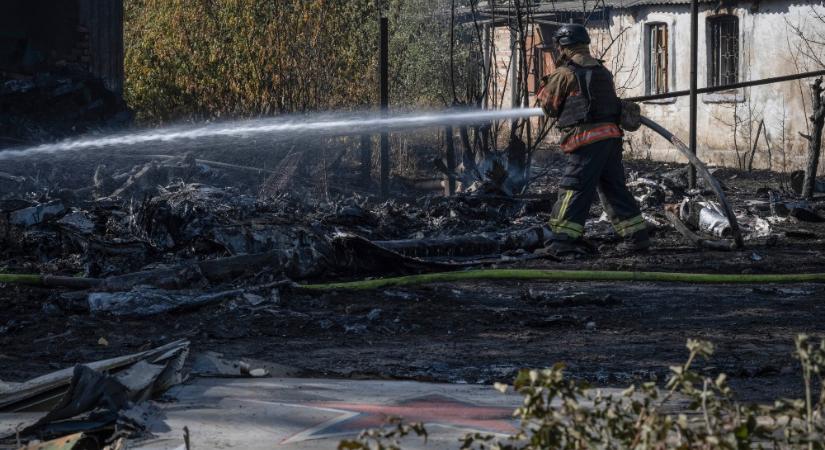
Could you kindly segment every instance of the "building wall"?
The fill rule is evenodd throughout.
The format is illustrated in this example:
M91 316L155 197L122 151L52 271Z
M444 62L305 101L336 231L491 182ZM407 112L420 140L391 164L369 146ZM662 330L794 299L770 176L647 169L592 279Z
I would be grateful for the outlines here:
M79 37L78 28L78 10L76 1L20 0L4 0L0 5L0 71L19 72L31 72L54 66L59 63L65 63L77 54L73 54Z
M506 27L494 27L492 39L493 41L491 81L492 85L489 92L493 95L489 106L504 109L513 107L513 92L512 87L514 64L511 64L511 51L512 39L510 30Z
M0 71L23 75L63 68L69 68L88 72L103 79L108 89L120 94L123 83L123 19L122 0L4 0L0 5Z
M737 167L745 152L750 153L759 122L763 120L770 145L766 144L764 135L760 135L753 166L781 171L803 168L808 142L799 136L799 132L806 133L810 111L809 79L742 89L735 92L700 95L698 109L698 150L700 158L711 164ZM700 4L698 87L708 86L707 18L722 13L735 14L739 19L739 81L753 80L824 68L798 51L800 41L788 24L801 25L808 34L815 28L822 36L823 23L815 20L811 8L825 16L825 7L820 1L763 1L756 2L740 2L733 8L715 11L716 4ZM646 95L648 85L646 27L650 23L665 23L668 27L668 91L688 89L690 78L690 22L689 5L651 5L628 10L612 9L607 22L590 28L592 42L591 51L606 60L605 65L613 71L620 97ZM687 143L689 132L689 98L681 98L648 102L642 104L643 114L660 123ZM667 142L645 128L628 135L627 150L637 156L669 161L682 161L680 154ZM509 64L510 37L508 28L495 28L496 64L500 82L506 78ZM511 107L509 88L498 93L501 107ZM825 51L825 45L814 50Z
M107 88L118 94L122 94L124 73L123 63L124 57L123 26L123 5L122 0L80 0L79 5L80 26L88 33L87 39L90 57L88 63L89 71L96 76L102 78Z
M539 26L528 26L528 35L526 39L526 58L528 62L528 97L527 105L517 105L513 87L516 83L515 79L518 75L516 71L519 64L517 55L515 62L511 59L511 49L515 38L508 27L493 27L486 32L492 32L493 52L492 50L490 86L486 107L491 108L509 109L514 107L531 106L535 104L535 95L540 82L541 75L550 73L555 66L550 52L541 50L546 42ZM499 145L506 145L509 137L509 122L502 122L499 127ZM532 121L533 128L537 130L540 126L540 118L536 117Z
M700 95L697 121L699 157L708 163L736 167L751 150L759 122L763 120L770 147L760 135L753 164L754 168L771 168L775 170L794 170L803 167L808 144L798 133L807 131L809 108L808 80L747 88L725 93ZM687 5L663 5L639 8L635 11L615 11L610 17L610 29L594 30L600 42L610 41L605 35L621 35L625 40L615 42L605 57L616 74L617 84L624 88L623 96L645 95L649 80L646 72L648 51L645 35L646 24L666 23L669 31L669 91L688 89L690 78L690 14ZM806 22L808 27L817 25L810 20L812 4L791 4L787 2L762 2L758 4L740 2L737 7L721 11L739 17L739 81L754 80L817 69L814 64L797 50L798 40L788 25ZM684 141L688 139L689 98L682 98L643 103L643 113L672 131ZM665 141L646 129L630 134L630 146L634 154L664 160L681 160L681 156ZM708 86L708 17L717 14L712 5L700 5L698 86ZM812 6L825 13L822 5Z

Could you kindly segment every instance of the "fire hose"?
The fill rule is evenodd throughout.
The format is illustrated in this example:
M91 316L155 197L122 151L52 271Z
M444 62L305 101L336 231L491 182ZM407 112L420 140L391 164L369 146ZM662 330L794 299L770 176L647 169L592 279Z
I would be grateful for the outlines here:
M478 281L534 281L607 282L660 282L706 284L756 284L779 283L825 283L825 273L763 274L717 274L665 272L620 271L564 270L521 269L480 269L476 270L444 272L333 283L296 285L295 289L307 291L348 290L367 290L445 282ZM22 284L49 287L61 287L81 290L94 288L101 285L102 280L84 278L60 277L26 274L0 274L0 284Z
M300 285L299 289L308 291L353 290L357 291L444 282L479 281L494 281L498 280L519 281L552 281L607 282L616 281L688 283L701 284L744 284L825 282L825 273L795 274L717 274L614 271L518 269L482 269L468 271L435 273L334 283Z

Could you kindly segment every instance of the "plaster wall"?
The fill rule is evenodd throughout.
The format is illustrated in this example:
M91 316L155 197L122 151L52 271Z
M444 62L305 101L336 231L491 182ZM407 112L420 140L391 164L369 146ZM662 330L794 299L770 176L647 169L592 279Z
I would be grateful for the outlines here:
M760 120L764 122L767 138L760 134L753 163L753 168L789 171L803 168L807 153L807 142L798 133L808 133L807 117L810 113L810 79L748 88L730 92L700 95L698 107L698 151L700 158L710 164L736 167L752 149ZM717 10L715 4L700 4L698 87L708 86L708 18L720 14L733 14L739 19L739 82L820 69L824 67L799 49L802 43L790 25L799 26L805 34L825 36L825 22L816 18L817 13L825 18L825 6L819 1L789 1L764 0L757 2L738 2L736 6ZM690 22L689 5L652 5L628 9L612 8L606 23L590 28L593 54L600 55L614 74L620 97L638 96L648 94L646 26L661 23L668 25L668 91L688 89L690 80ZM689 97L647 102L642 105L643 113L672 131L684 141L688 141ZM492 91L499 108L511 108L510 33L506 27L494 28L496 86ZM682 157L669 143L644 128L627 136L627 150L635 156L667 161L683 161ZM825 44L812 49L820 61L825 61ZM825 173L824 165L820 165L820 173Z
M754 168L770 168L776 170L794 170L803 167L808 143L798 134L807 132L807 116L810 110L808 79L742 89L723 93L700 95L698 109L698 150L700 158L711 164L737 167L752 148L759 122L763 120L768 139L760 135L753 164ZM800 41L788 24L801 25L808 30L825 25L812 19L814 10L825 14L825 8L820 3L762 2L758 4L740 2L737 7L715 11L713 5L700 5L698 87L708 86L708 35L707 18L720 13L734 14L739 18L739 82L796 73L817 68L815 61L799 52ZM690 80L690 18L688 6L682 5L646 6L633 11L616 11L610 16L610 29L593 30L599 39L594 47L611 40L606 35L623 37L616 41L605 56L616 76L617 84L624 96L646 95L649 82L646 78L647 57L646 26L653 23L665 23L669 31L669 91L688 89ZM643 113L672 131L687 142L688 138L689 98L680 98L643 103ZM629 135L629 148L636 155L662 160L682 160L670 144L647 130L643 129Z

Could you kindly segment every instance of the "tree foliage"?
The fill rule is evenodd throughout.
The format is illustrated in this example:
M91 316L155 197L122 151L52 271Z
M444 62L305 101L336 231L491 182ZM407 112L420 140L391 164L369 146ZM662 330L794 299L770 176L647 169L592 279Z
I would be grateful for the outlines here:
M377 103L378 6L374 0L125 0L125 40L126 100L143 121L160 122L184 118L201 119L224 117L241 117L333 109L362 109ZM390 51L391 101L394 106L444 105L445 99L452 99L449 74L450 0L391 0L382 6L390 19ZM458 48L456 52L459 82L467 53Z
M376 16L373 1L329 0L129 0L125 3L126 77L126 98L142 119L160 121L183 117L200 118L265 115L318 109L361 106L369 103L374 96L376 51L375 22L367 19Z
M456 96L465 101L467 88L475 81L471 50L479 45L473 41L473 31L469 24L454 23L451 16L452 0L391 0L388 8L391 27L390 55L391 99L398 104L422 107L444 107L453 104L453 82L456 87ZM467 1L454 1L456 9L467 9ZM451 58L454 66L451 72ZM451 53L450 40L453 44Z

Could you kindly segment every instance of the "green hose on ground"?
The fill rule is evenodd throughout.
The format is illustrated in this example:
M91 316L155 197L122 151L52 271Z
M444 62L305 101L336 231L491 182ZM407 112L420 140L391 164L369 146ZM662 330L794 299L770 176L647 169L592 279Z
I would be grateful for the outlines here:
M446 282L507 280L512 281L580 281L597 282L620 281L693 283L700 284L748 284L825 282L825 273L785 274L716 274L649 272L614 271L519 269L482 269L476 270L434 273L346 282L300 285L297 289L311 291L342 290L371 290L384 288ZM0 273L0 283L33 285L82 289L89 289L100 285L103 280L95 279L29 274L8 274Z
M25 274L8 274L0 273L0 283L19 284L24 284L37 285L42 284L43 277L39 275Z
M315 291L338 290L371 290L392 287L417 285L441 282L451 282L485 280L547 281L631 281L654 282L672 282L706 284L741 284L784 283L825 282L825 273L797 274L712 274L616 271L588 271L521 269L483 269L467 271L435 273L358 281L302 285L299 289Z

